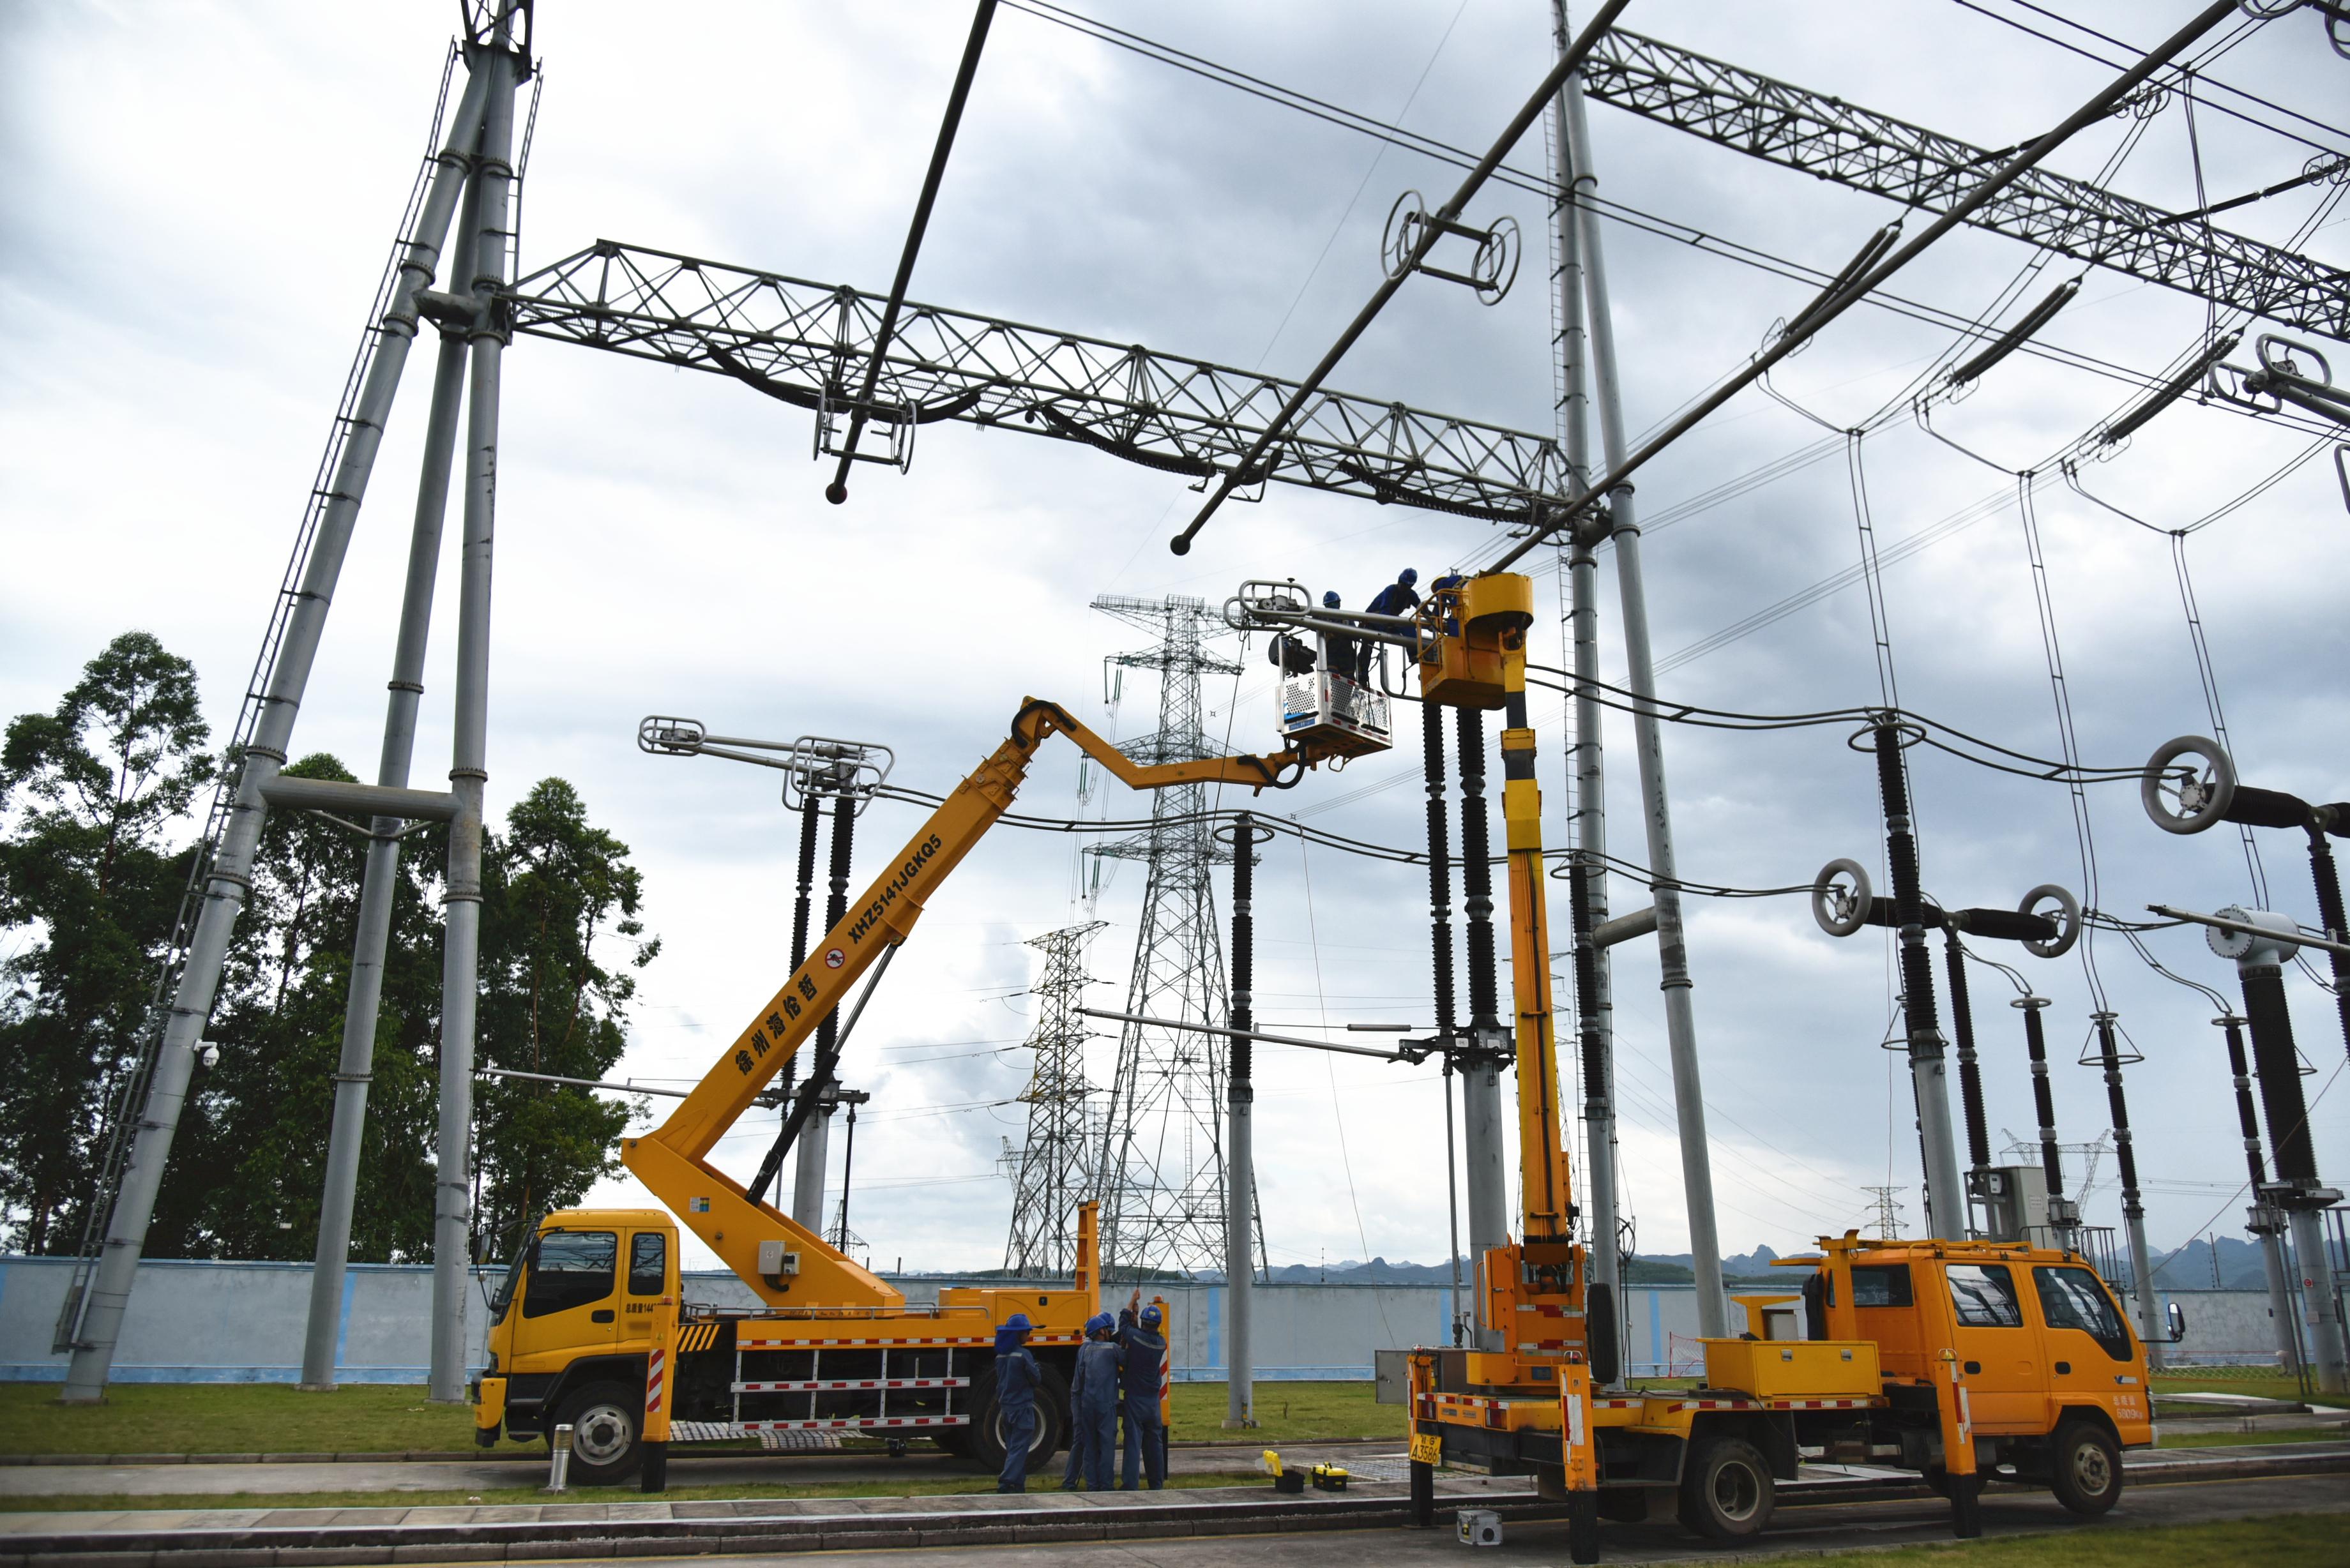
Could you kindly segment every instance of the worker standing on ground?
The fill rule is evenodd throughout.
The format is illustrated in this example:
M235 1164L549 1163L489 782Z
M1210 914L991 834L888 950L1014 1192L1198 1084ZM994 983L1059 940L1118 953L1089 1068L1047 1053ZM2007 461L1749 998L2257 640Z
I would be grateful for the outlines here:
M1418 580L1416 569L1408 567L1400 572L1394 582L1383 587L1366 607L1368 614L1408 618L1417 609L1420 600L1415 586ZM1356 678L1359 683L1369 684L1369 669L1379 645L1371 639L1364 639L1358 644Z
M1118 1396L1121 1377L1122 1355L1115 1336L1115 1320L1106 1312L1088 1319L1071 1387L1071 1418L1073 1461L1082 1449L1082 1469L1087 1490L1110 1490L1115 1459Z
M1361 646L1356 639L1333 632L1324 632L1322 636L1324 649L1323 667L1330 672L1352 679L1357 677ZM1343 607L1340 596L1336 591L1326 591L1322 598L1322 607L1335 610Z
M1041 1382L1040 1368L1033 1354L1025 1346L1032 1326L1025 1314L1014 1314L996 1330L994 1351L995 1392L1005 1453L997 1490L1003 1493L1025 1492L1027 1461L1037 1433L1036 1391Z
M1138 1490L1138 1470L1147 1476L1149 1490L1160 1490L1165 1480L1166 1434L1160 1406L1161 1377L1168 1342L1160 1332L1162 1314L1157 1303L1142 1308L1139 1287L1118 1316L1118 1336L1123 1354L1124 1424L1123 1463L1119 1490Z

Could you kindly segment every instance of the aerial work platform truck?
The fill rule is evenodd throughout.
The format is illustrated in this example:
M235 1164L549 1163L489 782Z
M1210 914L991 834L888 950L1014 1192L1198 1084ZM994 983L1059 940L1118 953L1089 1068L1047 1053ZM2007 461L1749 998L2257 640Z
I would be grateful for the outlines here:
M1414 645L1423 701L1501 711L1522 1199L1517 1239L1477 1256L1473 1345L1409 1353L1410 1476L1416 1521L1433 1522L1433 1472L1440 1464L1534 1478L1567 1507L1572 1560L1598 1562L1598 1521L1671 1511L1699 1534L1729 1541L1759 1533L1771 1516L1774 1481L1792 1479L1804 1458L1910 1469L1951 1501L1958 1534L1979 1533L1977 1494L1984 1476L2048 1485L2069 1509L2090 1515L2110 1508L2121 1490L2120 1450L2153 1442L2145 1351L2105 1282L2078 1253L1989 1242L1824 1238L1819 1257L1783 1261L1810 1270L1797 1293L1743 1299L1750 1327L1742 1337L1704 1340L1705 1375L1698 1387L1649 1394L1622 1387L1612 1292L1589 1278L1587 1251L1575 1238L1571 1163L1561 1118L1534 736L1526 718L1526 633L1533 621L1531 583L1512 574L1488 574L1440 587L1419 608Z
M606 1485L640 1470L644 1490L663 1489L669 1444L754 1438L772 1448L812 1447L842 1435L925 1437L992 1469L1004 1458L993 1387L993 1332L1014 1314L1025 1314L1045 1382L1030 1464L1038 1469L1066 1441L1066 1390L1085 1321L1100 1308L1095 1207L1081 1208L1076 1272L1069 1286L942 1289L936 1305L920 1305L709 1163L712 1150L866 974L878 977L945 878L1009 808L1039 745L1062 733L1133 789L1214 782L1257 789L1291 787L1326 759L1365 751L1362 736L1304 725L1279 753L1139 764L1055 703L1030 699L1017 711L1008 737L936 810L659 1128L622 1143L622 1161L669 1210L574 1210L547 1214L518 1252L491 1304L487 1367L473 1387L477 1442L548 1438L558 1424L573 1428L571 1475ZM680 1221L725 1263L762 1304L740 1310L685 1302L680 1273ZM1162 1417L1170 1380L1161 1366Z

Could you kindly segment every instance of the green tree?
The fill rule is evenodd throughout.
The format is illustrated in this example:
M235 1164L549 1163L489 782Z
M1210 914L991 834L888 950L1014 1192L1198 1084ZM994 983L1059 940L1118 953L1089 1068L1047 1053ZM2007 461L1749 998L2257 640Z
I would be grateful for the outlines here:
M168 841L213 771L193 668L145 631L124 632L88 663L52 712L15 718L0 748L0 808L7 825L0 844L0 928L15 945L0 972L0 1197L11 1244L28 1252L67 1251L78 1246L108 1110L136 1059L156 966L168 944L188 869L188 850Z
M504 834L494 836L485 850L478 1055L482 1064L586 1079L605 1078L625 1050L627 1012L639 971L658 954L659 939L646 937L639 917L643 883L624 843L588 823L584 805L571 784L552 777L540 783L509 812ZM476 1086L476 1236L501 1255L525 1223L545 1210L578 1202L596 1179L619 1169L618 1143L632 1110L578 1088L491 1078Z

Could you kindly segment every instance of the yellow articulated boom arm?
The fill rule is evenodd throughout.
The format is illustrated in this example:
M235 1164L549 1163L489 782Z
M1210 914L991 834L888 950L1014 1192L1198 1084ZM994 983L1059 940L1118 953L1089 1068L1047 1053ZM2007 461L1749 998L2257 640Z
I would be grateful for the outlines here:
M622 1160L670 1210L770 1305L796 1307L889 1308L902 1305L903 1295L774 1208L752 1200L745 1189L708 1164L708 1154L884 951L904 941L936 888L1010 807L1038 745L1054 733L1065 734L1130 788L1152 789L1193 783L1229 783L1256 789L1291 786L1323 757L1313 746L1278 753L1139 765L1057 705L1031 698L1024 702L1003 743L949 795L749 1025L665 1123L645 1137L623 1140ZM782 1264L786 1253L797 1255L795 1271Z

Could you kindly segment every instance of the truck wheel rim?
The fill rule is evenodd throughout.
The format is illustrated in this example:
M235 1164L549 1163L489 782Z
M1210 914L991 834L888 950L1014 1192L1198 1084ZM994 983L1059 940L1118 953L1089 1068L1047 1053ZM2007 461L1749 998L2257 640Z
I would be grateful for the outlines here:
M626 1413L615 1405L596 1405L581 1414L574 1424L573 1447L575 1455L591 1465L607 1465L623 1457L631 1442L631 1425Z
M2073 1463L2075 1480L2085 1491L2092 1495L2101 1495L2111 1484L2111 1472L2106 1455L2101 1447L2094 1443L2084 1443L2075 1449Z
M1726 1521L1742 1522L1752 1517L1760 1506L1760 1487L1752 1472L1742 1464L1723 1465L1714 1475L1711 1490L1716 1511Z

